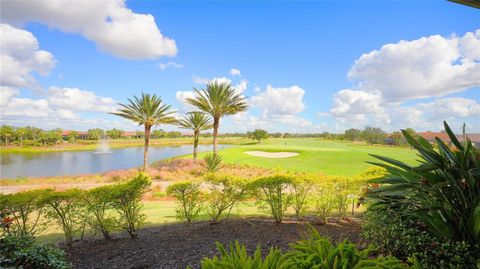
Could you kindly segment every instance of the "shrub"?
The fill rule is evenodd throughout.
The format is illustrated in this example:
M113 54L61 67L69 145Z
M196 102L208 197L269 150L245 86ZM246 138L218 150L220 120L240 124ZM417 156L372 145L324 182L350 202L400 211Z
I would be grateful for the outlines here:
M42 201L44 196L48 194L51 190L33 190L5 195L0 193L0 212L2 212L2 227L5 233L18 237L23 237L34 236L37 232L42 231L45 227L46 222L43 216L45 209L45 205Z
M204 258L201 263L201 269L222 269L226 268L233 269L271 269L280 268L280 267L284 261L283 256L280 250L273 248L271 248L269 253L268 253L263 260L260 246L258 246L252 257L248 254L245 245L240 245L236 240L234 244L230 243L229 251L220 243L216 241L217 248L219 252L219 256L215 256L212 258Z
M148 191L151 184L150 178L143 173L139 173L136 177L127 182L119 184L113 187L112 193L113 207L120 215L120 225L127 231L131 238L136 238L139 228L143 223L145 219L145 215L142 212L143 204L142 206L141 200L142 196Z
M48 269L65 269L70 268L69 264L66 260L64 252L62 250L49 246L36 244L33 237L25 237L7 236L4 238L0 239L0 268Z
M467 137L461 143L451 130L448 124L444 122L445 130L451 140L452 146L448 146L441 140L436 137L437 150L427 141L421 137L414 138L407 131L402 131L409 144L418 151L422 163L417 166L412 166L396 160L375 155L373 156L384 162L375 164L385 168L389 173L383 178L374 180L370 182L380 184L380 188L372 188L367 193L374 206L389 205L396 207L403 205L412 205L411 216L424 223L429 231L441 237L459 241L465 241L472 245L480 245L480 154Z
M220 166L222 159L220 155L218 154L207 154L204 158L205 164L207 171L207 173L213 173L217 172L220 168Z
M349 194L353 193L355 188L351 178L345 177L329 177L327 180L331 182L333 190L335 205L336 205L339 216L344 218L347 216L349 201L348 203L349 198Z
M327 219L331 214L336 205L335 192L334 194L333 184L329 182L322 182L317 185L315 189L315 193L313 197L314 201L315 208L315 212L321 223L327 223Z
M292 196L292 206L295 212L295 216L298 220L307 208L306 202L307 200L307 196L313 188L315 183L312 177L304 176L298 176L293 178L291 186Z
M181 181L174 183L167 188L167 194L171 195L175 197L179 203L176 209L177 218L187 221L187 223L191 223L199 214L202 207L202 195L199 188L200 183L195 181Z
M110 232L115 228L116 228L119 222L119 219L113 211L114 207L113 198L114 198L112 194L115 186L102 186L90 190L84 193L83 197L83 201L85 209L85 213L84 217L87 224L93 229L101 233L105 239L111 239Z
M465 242L455 241L438 238L428 233L420 224L417 220L404 213L410 210L403 208L378 207L376 208L369 208L365 214L365 221L363 225L363 236L378 247L383 253L390 254L403 259L410 258L415 258L422 268L475 268L475 256L470 246Z
M41 203L45 203L48 207L47 216L51 219L55 220L59 224L63 231L66 239L67 244L70 248L72 246L74 234L79 228L81 220L81 214L82 206L81 199L82 191L78 189L69 189L69 190L58 192L55 191L49 192L49 194L43 197Z
M206 199L207 206L207 210L211 218L211 223L218 223L219 220L224 212L228 210L229 214L236 202L243 198L248 186L248 182L244 179L226 175L218 175L210 174L205 177L205 181L209 184L209 192Z
M273 176L265 177L257 179L253 182L253 186L258 190L258 200L260 203L261 208L264 208L266 203L266 205L277 224L281 223L283 219L285 211L286 211L292 200L292 196L288 190L292 185L293 179L291 176L283 175L277 175Z

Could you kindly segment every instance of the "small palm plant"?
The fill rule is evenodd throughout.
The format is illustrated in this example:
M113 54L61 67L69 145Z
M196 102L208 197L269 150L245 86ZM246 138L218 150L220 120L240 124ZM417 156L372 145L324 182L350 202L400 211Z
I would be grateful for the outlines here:
M202 89L200 90L194 89L196 96L193 98L187 98L186 101L200 110L210 115L213 119L213 133L214 155L217 155L218 149L218 131L221 117L228 115L232 115L246 110L248 106L245 101L245 97L241 96L240 94L236 93L235 89L231 87L231 84L225 83L219 83L215 81L207 84L206 89Z
M207 172L212 174L219 170L222 159L220 155L211 154L207 154L204 158L206 169L207 167Z
M139 99L135 95L133 99L128 99L128 104L119 104L122 108L117 112L110 113L127 119L144 126L145 132L144 140L145 138L144 149L144 156L143 167L145 171L148 167L148 151L151 128L154 126L161 124L172 124L176 122L176 120L172 115L174 112L170 110L171 106L163 103L160 97L153 95L143 93Z
M206 114L202 112L195 111L189 113L182 119L178 120L177 125L181 128L193 130L194 134L194 140L193 159L195 163L197 159L197 150L199 142L200 131L205 130L212 128L211 120Z

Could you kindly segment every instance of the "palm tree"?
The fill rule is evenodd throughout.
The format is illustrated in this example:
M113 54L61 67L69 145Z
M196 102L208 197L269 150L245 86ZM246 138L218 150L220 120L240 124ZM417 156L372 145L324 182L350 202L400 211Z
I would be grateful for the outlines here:
M194 134L194 142L193 157L194 163L197 159L197 147L198 147L200 131L210 129L212 128L212 124L211 120L205 113L197 111L189 113L184 117L176 122L180 128L189 129L193 130Z
M217 140L218 136L218 130L221 117L228 115L232 115L246 110L248 106L245 101L246 98L235 92L235 89L231 87L231 84L227 83L219 83L215 81L207 83L206 89L198 90L194 88L195 94L195 98L187 98L186 102L196 107L202 111L210 115L213 119L213 133L214 155L217 155L218 148L218 144Z
M161 98L155 95L145 94L143 92L141 98L134 96L133 100L128 98L128 104L119 104L122 108L117 112L113 112L112 114L128 119L140 125L144 125L145 134L144 139L145 139L144 148L144 160L143 167L145 171L148 167L148 149L151 129L154 125L175 123L176 119L172 116L173 111L170 111L171 106L169 105L163 104Z

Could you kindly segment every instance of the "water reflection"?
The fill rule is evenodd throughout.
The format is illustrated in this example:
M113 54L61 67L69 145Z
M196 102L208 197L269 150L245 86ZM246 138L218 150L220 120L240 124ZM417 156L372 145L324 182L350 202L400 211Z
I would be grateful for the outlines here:
M123 169L135 167L142 165L143 159L143 147L129 147L131 148L114 149L110 149L111 154L95 154L95 151L77 151L30 153L0 153L0 178L14 178L26 176L36 176L34 177L47 176L71 175L87 173L96 173L119 169ZM149 160L152 162L158 160L192 153L193 148L192 144L174 147L149 147ZM212 147L209 145L199 145L199 152L210 151ZM219 145L220 150L228 145Z

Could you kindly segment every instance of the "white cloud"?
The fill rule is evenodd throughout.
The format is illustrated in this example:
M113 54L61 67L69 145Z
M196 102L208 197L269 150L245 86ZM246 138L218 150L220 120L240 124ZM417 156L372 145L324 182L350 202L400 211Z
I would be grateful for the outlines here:
M270 85L268 85L265 91L261 92L257 95L251 98L251 105L262 109L265 115L285 115L298 113L303 111L305 107L303 102L303 98L305 91L300 87L295 85L290 87L282 88L274 88Z
M359 90L367 92L379 92L386 101L395 102L421 98L444 96L451 93L463 91L467 88L480 85L480 52L480 29L473 33L468 33L461 37L454 36L447 38L437 35L426 37L411 41L403 41L393 44L386 44L379 50L375 50L362 55L355 63L349 72L348 76L359 81Z
M159 63L158 66L161 70L164 70L170 67L176 69L183 67L183 65L181 64L179 64L173 61L170 61L166 63Z
M1 64L0 73L0 85L4 86L17 88L22 87L34 87L36 82L31 73L36 73L43 76L48 75L51 69L55 66L56 62L52 54L46 51L39 49L39 45L37 39L28 31L16 28L6 24L0 24L0 30L2 34L0 41L0 60Z
M73 110L83 111L102 112L113 112L116 108L117 103L113 98L97 96L94 92L88 91L84 91L77 88L68 88L50 87L48 91L48 101L51 106L61 108Z
M163 36L156 24L154 17L150 14L138 14L127 8L124 0L80 1L46 0L48 1L2 1L1 16L2 20L10 23L21 24L28 22L39 22L66 32L79 34L96 43L99 49L116 56L128 59L151 59L163 56L174 56L178 51L174 40Z
M421 130L436 130L441 128L438 123L447 119L456 122L480 119L480 113L477 100L455 97L442 97L452 93L461 92L473 87L480 87L480 34L480 30L467 33L462 37L452 36L447 38L437 35L426 37L411 41L401 41L397 43L384 45L380 50L375 50L362 55L355 63L347 75L358 82L353 89L343 89L333 95L333 104L330 110L330 115L334 117L338 125L346 128L370 125L382 126L390 130L411 127ZM412 105L410 101L416 100L429 97L431 100L418 103Z
M180 111L186 113L184 112L189 112L195 110L195 107L185 102L187 101L184 101L188 98L194 98L195 96L194 92L192 91L177 91L175 96L176 100L180 103Z
M235 76L240 76L241 74L240 70L235 68L231 68L229 72L230 75Z

